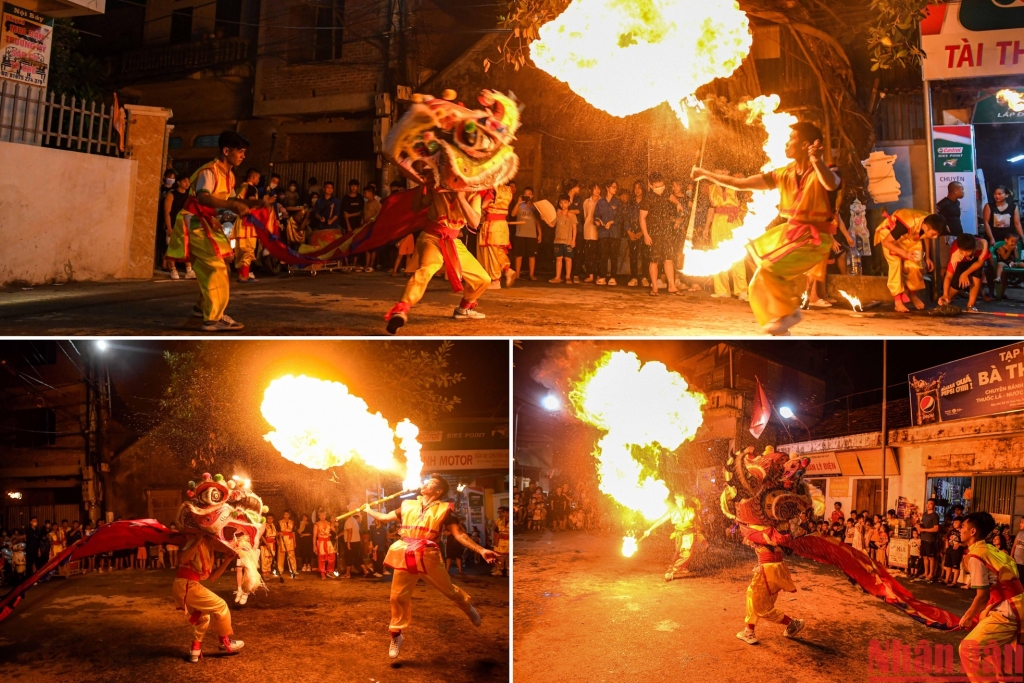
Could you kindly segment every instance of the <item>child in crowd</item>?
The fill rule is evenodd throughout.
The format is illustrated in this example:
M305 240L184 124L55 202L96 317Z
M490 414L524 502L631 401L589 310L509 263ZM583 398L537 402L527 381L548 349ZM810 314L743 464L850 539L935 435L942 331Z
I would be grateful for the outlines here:
M960 572L960 567L964 551L961 540L960 531L962 523L960 518L953 519L953 527L948 533L946 537L946 547L944 555L942 581L949 586L955 586Z
M915 578L920 575L922 566L921 555L921 542L919 533L917 529L913 529L911 538L909 542L908 571L908 577Z
M991 256L986 241L967 233L958 236L954 247L951 251L944 283L944 294L939 301L939 306L949 304L960 291L968 290L968 311L977 312L975 305L981 289L982 279L982 269L985 263Z
M565 265L565 283L572 284L572 267L574 250L576 243L577 222L576 217L569 210L571 201L568 195L562 195L558 201L558 210L556 214L554 241L554 249L556 269L555 277L548 281L552 283L563 283L562 274L563 260Z
M1010 235L1001 241L997 242L990 247L990 252L995 264L995 295L1001 298L1003 294L1002 282L1005 268L1024 268L1024 264L1018 252L1018 239L1016 235Z

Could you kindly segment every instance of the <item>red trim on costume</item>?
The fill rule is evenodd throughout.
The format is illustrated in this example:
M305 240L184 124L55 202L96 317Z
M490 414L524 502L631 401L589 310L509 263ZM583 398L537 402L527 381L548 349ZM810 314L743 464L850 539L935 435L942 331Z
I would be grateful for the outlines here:
M176 578L182 579L186 579L190 581L201 581L203 577L197 572L187 567L178 567L176 574Z
M406 563L405 570L412 574L419 574L419 562L422 562L426 549L431 548L437 549L438 545L432 540L420 538L415 539L407 538L401 539L407 543L405 553Z
M207 207L199 203L198 199L193 195L187 199L182 211L193 215L198 218L215 253L218 258L227 258L233 255L230 251L223 251L213 236L213 230L211 221L216 218L216 210L210 207ZM186 254L190 255L188 248L188 229L185 225L186 247Z
M410 309L410 304L406 302L402 302L400 301L393 306L386 314L384 318L388 322L395 314L400 313L407 313Z
M462 271L455 242L461 231L461 227L446 227L436 223L431 223L424 229L430 234L438 238L445 268L446 274L454 292L458 293L463 291L462 281Z

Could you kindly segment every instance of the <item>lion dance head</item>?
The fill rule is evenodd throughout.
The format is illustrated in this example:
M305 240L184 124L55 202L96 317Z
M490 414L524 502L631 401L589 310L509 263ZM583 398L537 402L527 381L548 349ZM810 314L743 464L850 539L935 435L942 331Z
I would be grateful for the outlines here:
M227 480L220 474L203 473L201 482L190 481L187 501L179 508L177 523L182 532L188 534L202 533L211 536L236 554L243 569L243 590L251 594L263 583L259 573L259 544L265 530L266 520L264 515L268 510L259 496L252 492L248 481Z
M821 491L804 480L804 475L810 462L809 458L778 452L769 445L761 455L756 455L752 446L737 453L727 461L725 473L726 486L721 496L721 504L724 515L738 523L745 540L756 536L758 542L766 542L789 533L789 522L803 512L813 512L819 516L824 513L824 497Z
M479 108L474 109L454 101L457 95L448 89L441 98L421 95L414 96L413 105L388 133L384 145L384 154L415 181L424 184L429 178L438 187L454 191L478 192L504 185L513 179L518 169L519 160L512 146L520 121L520 108L513 94L506 95L493 90L483 90L478 97Z

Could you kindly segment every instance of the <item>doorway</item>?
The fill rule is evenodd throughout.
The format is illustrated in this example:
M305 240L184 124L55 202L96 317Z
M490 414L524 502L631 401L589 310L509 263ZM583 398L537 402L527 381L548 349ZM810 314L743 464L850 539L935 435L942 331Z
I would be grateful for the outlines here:
M867 510L871 514L877 514L884 515L884 510L881 504L881 479L858 479L855 483L854 508L859 511Z

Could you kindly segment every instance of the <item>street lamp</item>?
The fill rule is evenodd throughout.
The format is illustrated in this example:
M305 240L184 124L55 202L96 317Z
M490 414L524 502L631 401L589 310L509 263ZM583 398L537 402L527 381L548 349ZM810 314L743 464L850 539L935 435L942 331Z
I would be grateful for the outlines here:
M797 421L807 432L808 439L810 439L810 430L804 422L798 418L790 406L783 405L779 408L778 412L784 419Z
M95 346L98 351L103 352L107 350L108 346L108 342L105 340L99 339L101 340L97 340Z
M541 406L546 410L550 412L555 412L561 408L561 402L559 398L551 393L543 397L541 401Z

